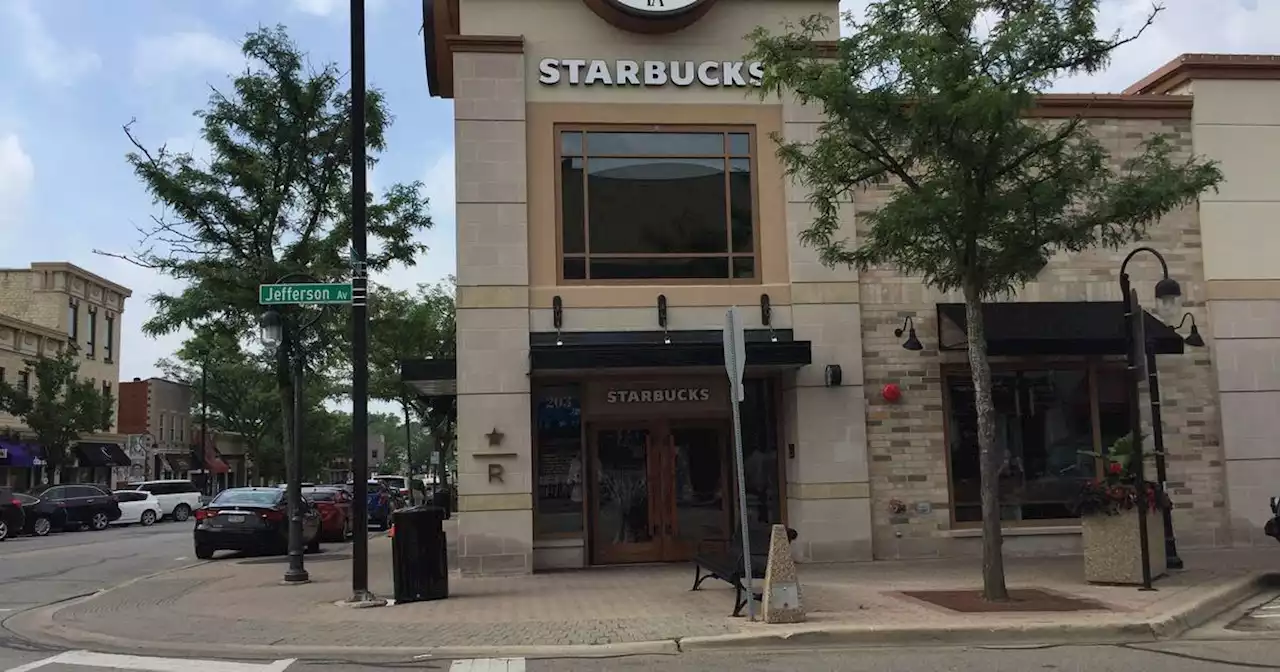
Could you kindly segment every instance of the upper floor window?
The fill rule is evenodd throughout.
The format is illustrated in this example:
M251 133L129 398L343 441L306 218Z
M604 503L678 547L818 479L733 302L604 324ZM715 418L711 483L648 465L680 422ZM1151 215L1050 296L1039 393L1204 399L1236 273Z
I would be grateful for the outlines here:
M111 363L113 358L114 340L114 330L115 317L108 313L105 317L105 342L103 350L104 361Z
M603 128L599 130L561 127L558 131L561 279L568 282L647 280L719 282L756 282L758 277L753 160L754 137L751 129L692 130Z
M89 306L87 310L88 316L88 324L87 357L94 358L96 354L97 328L97 309L93 306Z
M68 334L72 342L78 343L79 333L79 306L76 300L74 298L69 299L68 310Z
M24 370L19 372L18 387L20 389L25 393L30 394L30 370Z

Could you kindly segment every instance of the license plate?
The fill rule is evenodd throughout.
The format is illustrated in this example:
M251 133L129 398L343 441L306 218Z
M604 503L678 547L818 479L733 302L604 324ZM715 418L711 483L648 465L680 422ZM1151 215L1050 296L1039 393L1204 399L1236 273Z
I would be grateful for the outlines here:
M241 515L233 515L228 517L228 523L243 523L245 520L245 516Z

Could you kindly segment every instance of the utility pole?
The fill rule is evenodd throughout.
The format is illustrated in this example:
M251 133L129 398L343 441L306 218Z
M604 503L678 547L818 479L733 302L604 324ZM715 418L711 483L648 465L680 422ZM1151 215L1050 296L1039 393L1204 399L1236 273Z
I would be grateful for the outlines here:
M351 99L352 245L352 275L353 373L352 385L353 407L352 419L353 433L352 457L355 524L352 564L352 603L373 603L378 601L368 588L368 512L367 507L368 463L368 327L367 288L367 211L366 116L365 5L364 0L350 0Z
M202 361L201 380L201 414L200 455L201 461L208 462L205 458L208 450L207 435L207 412L208 352ZM205 495L213 496L212 477L209 465L205 463Z

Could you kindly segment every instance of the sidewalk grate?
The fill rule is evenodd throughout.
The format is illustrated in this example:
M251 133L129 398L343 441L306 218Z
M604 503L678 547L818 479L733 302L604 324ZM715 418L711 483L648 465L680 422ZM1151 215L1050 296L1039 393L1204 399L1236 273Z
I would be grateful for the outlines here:
M966 613L1031 612L1064 612L1098 610L1111 610L1105 604L1092 600L1063 595L1043 589L1034 588L1009 590L1010 600L1005 602L993 602L985 600L980 590L957 590L903 591L902 595L953 611Z

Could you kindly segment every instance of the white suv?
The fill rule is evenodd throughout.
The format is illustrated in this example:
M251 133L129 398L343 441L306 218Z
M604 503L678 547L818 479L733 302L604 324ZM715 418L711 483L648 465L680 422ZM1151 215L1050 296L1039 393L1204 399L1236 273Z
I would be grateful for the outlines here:
M152 493L159 502L162 515L179 522L183 522L189 519L195 509L199 508L201 504L201 494L197 486L189 480L159 480L145 482L134 485L130 489Z

